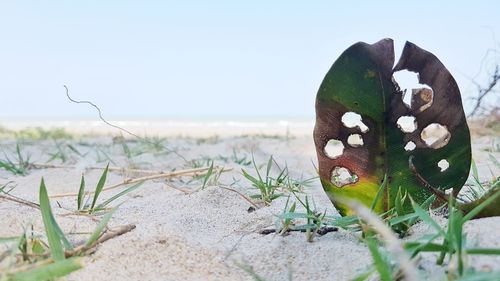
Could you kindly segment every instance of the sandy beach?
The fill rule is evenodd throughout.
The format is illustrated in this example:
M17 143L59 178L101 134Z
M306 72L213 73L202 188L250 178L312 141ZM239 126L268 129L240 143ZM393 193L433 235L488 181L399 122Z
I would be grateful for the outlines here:
M258 193L243 176L242 169L255 175L251 165L252 155L257 163L265 165L271 155L281 167L287 167L291 178L306 179L317 177L314 166L317 161L309 124L299 129L278 125L277 129L260 131L249 129L250 133L232 132L232 128L199 133L185 132L149 133L163 148L156 147L151 143L128 137L121 139L115 131L106 135L68 139L18 141L8 138L1 139L1 147L6 156L14 157L16 143L20 145L22 154L30 156L30 162L48 166L30 169L26 176L15 175L0 169L0 182L15 187L10 194L37 203L40 181L44 178L57 221L73 243L83 243L103 215L89 216L75 215L76 196L52 197L77 192L83 173L89 190L95 187L102 171L90 167L104 167L109 163L110 167L124 168L125 172L109 171L106 187L143 174L126 171L130 169L165 172L209 166L212 159L215 166L227 168L216 182L210 181L203 186L203 178L177 177L166 181L162 179L149 181L110 205L122 203L110 221L109 227L131 224L136 225L134 230L100 244L94 253L81 258L85 267L67 276L67 280L255 280L241 267L249 267L265 280L350 280L362 272L373 262L367 247L360 239L360 234L340 229L314 238L313 242L307 242L305 233L292 232L284 236L273 234L259 234L262 230L276 227L277 215L283 212L289 193L273 201L268 205L255 208L241 194L248 196ZM32 224L34 233L43 234L43 225L39 210L17 203L0 199L0 237L17 236ZM478 247L500 247L500 216L470 221L465 225L468 243ZM489 180L500 172L490 161L489 155L499 158L499 138L494 136L473 137L473 155L483 180ZM302 195L313 199L317 209L331 215L338 214L316 178L303 188ZM427 280L442 280L444 268L434 265L437 255L429 254L418 262L419 274ZM500 270L500 256L470 256L468 264L482 271ZM423 224L416 224L411 231L410 239L429 233L431 229ZM126 187L102 192L100 200L105 200ZM59 151L64 154L65 160L54 156ZM73 127L73 131L82 132L86 129ZM438 221L445 223L445 218L437 216Z

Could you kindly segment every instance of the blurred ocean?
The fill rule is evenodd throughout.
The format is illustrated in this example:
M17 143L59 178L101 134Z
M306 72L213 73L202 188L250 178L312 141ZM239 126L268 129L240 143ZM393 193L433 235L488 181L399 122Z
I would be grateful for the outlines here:
M312 135L312 131L314 126L314 117L260 117L169 117L135 118L126 117L122 118L114 118L106 119L109 123L127 130L135 134L146 136L185 136L202 137L218 135L220 136L243 135ZM61 128L71 133L84 134L118 134L122 133L125 137L127 134L109 125L97 118L3 118L0 122L0 127L11 130L21 130L27 128L33 128L52 129Z

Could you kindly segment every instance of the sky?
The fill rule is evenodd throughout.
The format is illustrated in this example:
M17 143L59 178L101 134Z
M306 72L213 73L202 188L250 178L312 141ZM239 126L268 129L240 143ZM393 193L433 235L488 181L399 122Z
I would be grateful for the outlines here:
M0 118L94 118L96 111L87 105L70 103L66 97L63 85L67 85L73 98L79 100L90 100L99 106L107 118L167 118L204 117L211 118L314 117L314 102L317 90L325 74L342 51L357 41L372 43L386 37L394 38L397 60L406 39L434 53L453 74L462 92L464 103L469 107L471 97L477 94L471 78L483 84L487 84L487 74L495 58L491 53L484 59L488 51L499 46L500 30L500 1L252 1L16 1L0 0Z

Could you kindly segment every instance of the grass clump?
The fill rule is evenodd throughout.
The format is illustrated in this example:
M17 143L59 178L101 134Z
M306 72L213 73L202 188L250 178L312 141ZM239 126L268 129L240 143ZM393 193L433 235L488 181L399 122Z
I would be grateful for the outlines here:
M84 255L97 244L99 239L105 231L106 226L110 219L115 209L105 215L83 245L77 246L71 244L57 222L51 208L44 180L42 178L39 190L39 200L46 242L41 239L43 237L34 234L28 235L26 231L20 237L14 237L0 238L0 243L6 244L10 244L8 250L0 254L0 280L51 280L65 276L83 267L78 258L78 256Z
M75 146L69 143L57 141L58 140L54 140L54 144L55 148L54 151L48 153L49 158L46 162L46 163L50 163L54 161L59 160L61 163L65 163L69 161L69 160L73 160L71 156L74 154L78 155L80 157L84 157L85 155L80 152Z
M120 198L128 193L133 191L140 187L143 183L143 181L137 183L125 189L102 202L98 204L98 199L104 188L104 187L109 169L109 163L103 171L94 191L92 192L85 192L85 179L83 175L82 175L79 189L77 197L77 211L81 213L86 213L91 214L108 210L108 205L114 201ZM93 196L90 195L93 193Z
M4 152L4 159L0 159L0 169L3 169L15 175L20 175L22 176L27 175L29 170L31 166L30 159L30 155L24 156L21 150L19 143L16 143L16 147L14 155L14 158L9 158Z
M40 127L36 127L32 128L27 128L13 133L14 137L19 139L42 140L47 140L51 139L55 140L60 139L73 139L73 135L69 133L62 128L44 129Z
M435 233L426 235L419 239L414 241L405 242L403 246L405 253L412 258L412 263L416 263L419 258L419 254L425 252L431 252L439 254L435 264L440 266L444 266L446 257L448 266L446 270L447 275L443 276L443 280L478 280L489 281L500 280L500 272L480 272L471 267L467 266L468 255L500 255L500 248L483 248L469 247L467 243L467 239L466 235L463 231L463 225L483 209L496 200L494 196L483 202L466 215L462 214L461 210L455 207L454 199L450 199L448 206L448 218L447 225L443 227L429 215L429 212L421 206L412 201L413 213L405 217L416 217L436 231ZM379 239L372 235L365 238L365 242L369 248L373 258L373 265L365 272L359 275L355 280L365 280L370 277L372 273L377 272L381 280L395 280L400 279L403 275L400 265L400 261L393 259L388 255L385 246L388 243L386 239ZM500 196L499 192L496 196ZM373 223L368 221L369 224Z
M256 177L249 174L246 170L242 169L243 176L251 182L253 186L259 190L260 194L253 195L249 196L254 199L259 199L266 204L270 203L275 199L283 195L279 190L284 184L286 177L288 178L287 169L281 169L275 177L270 175L272 167L275 162L271 155L267 163L266 170L264 177L262 177L254 158L252 156L252 161L256 173Z
M250 198L257 199L267 205L277 198L282 197L285 193L283 192L301 192L304 186L307 186L314 178L302 180L297 180L290 177L289 174L288 167L281 168L271 155L266 166L265 174L261 174L260 168L257 165L253 156L252 157L252 161L255 173L255 175L252 175L244 169L242 169L243 176L252 183L252 186L258 190L259 194L250 195ZM271 173L273 165L278 169L277 173L273 176Z

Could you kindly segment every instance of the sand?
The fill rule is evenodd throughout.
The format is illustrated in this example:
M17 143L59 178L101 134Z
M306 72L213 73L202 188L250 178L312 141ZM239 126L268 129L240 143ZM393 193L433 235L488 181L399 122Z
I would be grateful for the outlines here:
M282 212L286 201L285 197L277 199L269 206L248 212L251 205L236 193L211 185L199 191L187 194L170 187L160 180L148 182L119 201L123 203L110 221L110 227L133 223L137 227L131 232L102 243L94 254L82 258L84 268L68 276L67 280L253 280L237 264L249 265L266 280L326 280L349 280L368 267L372 261L368 249L360 240L359 234L341 230L318 237L311 243L306 241L305 233L293 232L286 236L258 234L260 230L274 227L276 215ZM237 164L231 159L234 152L240 157L251 159L251 152L258 163L265 163L272 154L278 163L288 166L291 176L298 178L309 178L315 175L313 164L317 161L311 136L283 134L281 137L249 136L230 136L198 138L169 137L165 144L188 160L210 158L215 159L216 164L233 170L222 174L220 181L245 194L252 194L256 192L241 174L241 168L252 170L249 166ZM64 164L57 160L53 164L71 165L75 168L41 169L31 170L27 176L15 176L0 169L0 179L2 183L10 181L16 186L12 194L34 202L38 202L38 187L43 176L50 195L66 192L77 192L81 173L85 173L87 186L93 189L102 171L85 169L91 166L105 166L106 162L96 151L106 151L116 167L139 167L143 169L167 171L189 167L183 159L174 153L157 154L149 152L129 159L125 157L121 145L113 144L111 136L68 141L84 155L83 157L73 154ZM31 223L38 233L43 230L39 210L0 199L0 237L18 235ZM465 226L470 244L480 247L500 247L500 216L471 221ZM75 197L52 199L52 207L64 232L90 232L97 223L86 216L64 216L76 207ZM489 161L488 153L498 157L499 138L482 137L474 140L474 153L481 175L487 178L499 173ZM45 163L54 151L54 141L47 140L23 143L23 153L30 153L32 162ZM314 200L318 210L326 210L331 216L337 213L316 179L304 192ZM437 280L438 273L443 273L443 269L434 265L436 255L425 255L418 265L422 276L429 280ZM483 256L470 258L470 265L482 270L500 270L500 257ZM193 191L201 185L200 181L189 181L186 177L183 182L176 180L170 184ZM410 239L431 231L427 226L420 224L414 227ZM108 184L118 183L128 176L113 172L108 175ZM1 147L7 153L14 149L14 140L1 140ZM87 235L69 235L73 243L81 243ZM128 142L131 148L138 147L140 143ZM115 191L103 193L103 198L111 196Z

